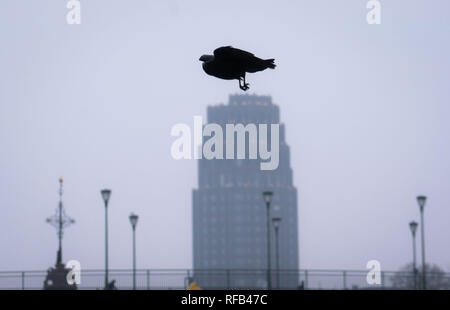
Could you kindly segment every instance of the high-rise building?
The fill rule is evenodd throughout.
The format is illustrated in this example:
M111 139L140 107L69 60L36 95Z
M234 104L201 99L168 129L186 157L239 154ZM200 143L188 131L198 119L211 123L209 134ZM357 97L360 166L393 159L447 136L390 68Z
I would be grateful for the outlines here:
M214 123L220 125L225 136L226 124L256 124L279 124L279 164L276 170L260 170L261 158L249 159L249 134L246 135L246 159L225 159L226 136L223 143L224 159L199 159L198 164L198 189L193 190L193 251L194 279L202 288L267 288L267 224L266 207L263 197L263 192L268 190L274 192L270 210L270 218L277 217L282 218L279 230L279 273L277 282L276 267L276 245L274 226L270 222L271 236L271 288L277 288L277 283L283 288L297 288L299 283L297 271L299 265L298 248L297 191L293 184L293 174L290 165L290 152L285 140L285 126L280 124L279 109L269 96L243 95L230 95L228 105L209 106L207 112L207 124ZM204 143L209 137L203 137Z

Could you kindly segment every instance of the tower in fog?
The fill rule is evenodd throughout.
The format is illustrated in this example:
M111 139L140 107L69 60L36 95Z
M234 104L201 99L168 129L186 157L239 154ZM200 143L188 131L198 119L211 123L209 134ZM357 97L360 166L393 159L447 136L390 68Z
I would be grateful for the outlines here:
M193 251L194 279L202 288L264 288L267 284L267 241L266 208L262 193L270 189L274 194L270 209L270 218L278 217L282 219L279 230L279 276L281 288L296 288L298 284L298 276L295 272L299 267L298 252L297 191L293 184L293 174L290 165L290 151L285 139L285 126L280 124L279 109L269 96L243 95L230 95L228 105L209 106L207 112L207 124L214 123L220 125L224 134L223 149L225 158L225 124L255 124L258 128L258 124L279 124L279 164L276 170L260 170L261 159L249 159L248 132L246 136L245 159L198 159L198 189L193 190ZM271 221L271 255L272 287L276 289L276 252L274 228Z

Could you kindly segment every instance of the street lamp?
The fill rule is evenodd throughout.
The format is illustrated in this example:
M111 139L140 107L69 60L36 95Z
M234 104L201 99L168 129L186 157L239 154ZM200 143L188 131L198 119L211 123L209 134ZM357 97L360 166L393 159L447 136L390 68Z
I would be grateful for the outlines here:
M103 189L102 191L101 189L101 194L104 201L105 207L105 289L107 289L109 284L108 279L108 211L107 213L108 208L108 204L111 194L111 190L107 189Z
M268 263L267 272L267 282L268 288L270 291L271 287L271 275L270 271L271 265L270 261L271 257L270 244L270 204L272 200L273 195L273 191L266 191L264 192L263 193L263 197L266 204L266 208L267 226L267 265Z
M279 239L278 235L279 227L281 222L281 218L279 217L272 218L272 220L275 232L276 254L276 273L277 289L280 289L279 274Z
M409 226L412 234L413 246L413 267L414 285L414 289L417 289L417 277L416 258L416 243L415 239L418 223L414 221L413 221L409 223Z
M135 231L138 220L138 215L136 215L132 213L131 215L130 213L129 219L132 226L133 236L133 290L136 290L136 250L135 235Z
M421 216L421 237L422 257L422 281L423 289L426 290L426 271L425 254L425 250L424 229L424 208L426 201L427 197L425 196L418 196L417 199L418 204L419 204Z

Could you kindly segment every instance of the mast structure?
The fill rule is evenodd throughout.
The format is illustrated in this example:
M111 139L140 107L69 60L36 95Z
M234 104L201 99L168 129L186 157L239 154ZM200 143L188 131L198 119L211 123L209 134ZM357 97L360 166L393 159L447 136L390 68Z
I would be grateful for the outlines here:
M58 249L57 254L56 265L62 264L62 246L63 230L69 226L75 223L75 220L70 217L66 215L63 205L62 199L63 193L63 178L60 178L59 181L60 185L59 192L59 202L58 207L54 215L46 219L46 222L53 226L57 229L58 243Z

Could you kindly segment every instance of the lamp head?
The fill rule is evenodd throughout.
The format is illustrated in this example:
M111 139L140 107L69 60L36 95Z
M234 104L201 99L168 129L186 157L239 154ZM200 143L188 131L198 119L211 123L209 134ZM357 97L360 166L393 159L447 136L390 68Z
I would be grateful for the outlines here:
M415 235L416 231L417 231L418 223L414 221L411 221L409 224L410 229L413 235Z
M281 220L281 218L279 217L274 217L273 219L272 217L272 222L275 229L276 229L280 226Z
M427 197L425 196L418 196L417 199L417 201L419 205L421 210L424 208L426 201Z
M103 189L102 191L101 189L101 194L103 199L106 204L107 204L110 198L111 194L111 190L107 189Z
M264 202L265 200L266 204L270 204L272 200L273 194L273 192L271 191L264 191L263 194Z
M129 217L130 222L134 230L135 226L136 227L138 220L138 215L137 215L133 213L131 213Z

